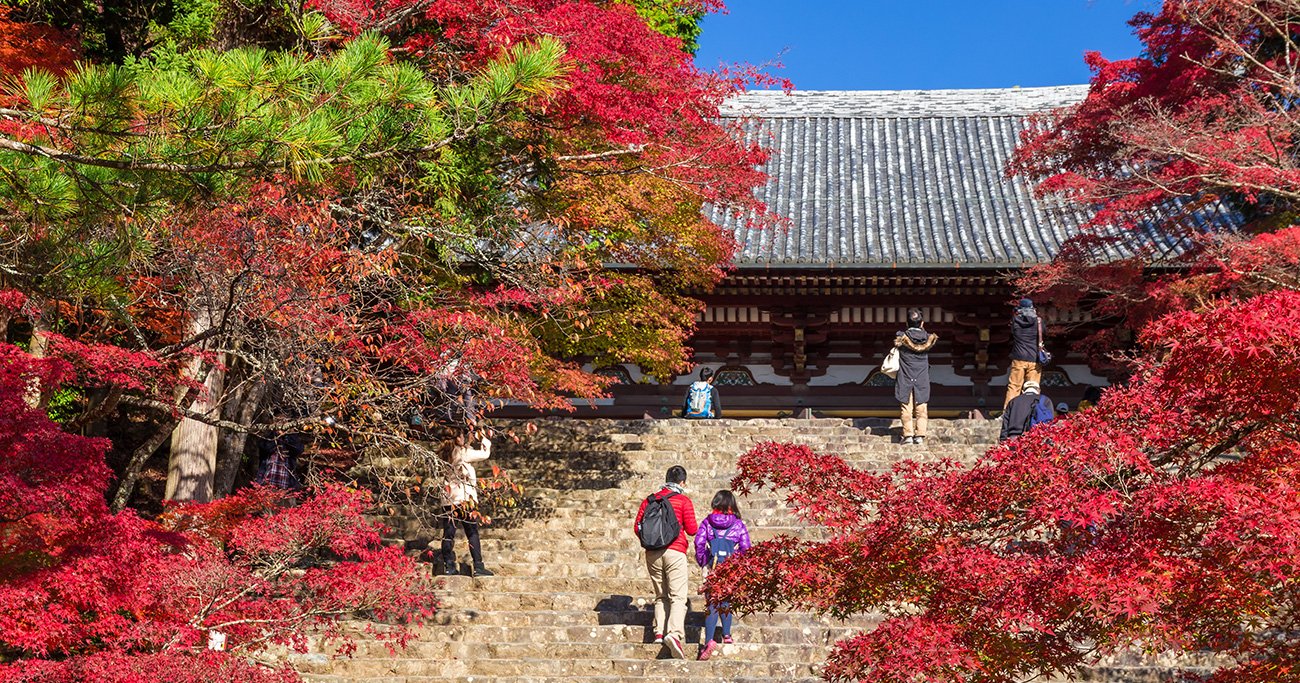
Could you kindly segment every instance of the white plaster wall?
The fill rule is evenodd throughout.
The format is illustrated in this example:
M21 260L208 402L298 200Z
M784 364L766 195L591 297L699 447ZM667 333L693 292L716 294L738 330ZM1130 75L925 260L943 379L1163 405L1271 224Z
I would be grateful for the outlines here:
M776 374L770 364L764 365L745 365L741 366L749 370L756 383L780 386L792 386L790 379ZM674 382L675 385L688 385L698 379L700 370L705 367L710 367L715 373L725 364L701 364L695 365L691 373L677 377Z
M611 398L585 399L577 398L567 399L570 404L577 407L600 406L613 406L615 403L615 399Z
M833 364L824 376L811 378L808 386L832 386L862 383L880 365L842 364ZM1101 386L1108 386L1109 382L1104 378L1094 374L1087 365L1052 365L1052 369L1064 371L1073 383ZM950 365L931 365L931 382L936 385L953 386L972 386L972 379L956 374ZM787 378L776 374L770 365L744 365L751 373L757 383L778 386L792 386L792 382ZM685 386L696 380L700 369L707 366L716 372L725 365L718 363L695 366L693 372L677 377L672 384L679 386ZM654 378L642 373L635 364L622 364L634 383L659 384ZM1008 374L1004 373L990 380L991 386L1006 386ZM595 369L593 365L587 364L582 367L589 372Z
M852 365L832 365L823 376L814 377L809 380L809 386L835 386L845 384L857 384L863 382L876 366Z
M636 364L627 363L618 365L627 371L633 383L660 384L656 379L648 375L644 374ZM582 366L583 371L588 372L592 372L597 368L592 364L589 363ZM601 366L605 368L610 366Z
M845 384L856 384L865 381L872 371L878 369L880 365L833 365L824 376L811 378L808 386L835 386ZM972 381L968 378L957 375L950 366L932 365L930 371L932 384L950 386L972 386Z
M780 386L793 386L792 381L787 377L780 376L775 372L770 364L766 365L752 365L746 366L750 371L757 383L762 384L768 384Z
M1087 365L1051 365L1048 369L1064 371L1073 384L1084 384L1105 387L1110 385L1109 381L1103 377L1094 374ZM990 386L1006 386L1009 372L990 379Z

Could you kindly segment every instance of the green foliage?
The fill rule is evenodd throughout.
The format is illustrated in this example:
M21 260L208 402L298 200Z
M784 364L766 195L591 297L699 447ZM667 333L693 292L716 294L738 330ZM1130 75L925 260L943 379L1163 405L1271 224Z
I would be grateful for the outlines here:
M637 364L647 375L666 380L689 359L683 346L685 339L683 330L688 329L701 305L690 297L671 291L671 287L642 275L622 274L610 284L586 287L593 300L590 307L574 310L568 317L550 317L539 329L539 335L549 353L565 358L584 357L599 366L628 362Z
M452 111L456 113L455 120L458 128L469 122L491 116L497 107L522 102L531 97L552 92L559 86L559 80L563 73L561 59L564 53L564 46L552 38L544 38L531 45L517 45L510 48L505 59L493 63L468 85L445 91L445 97Z
M700 23L704 15L699 3L691 0L630 0L630 3L651 28L662 34L680 39L684 51L693 54L698 50L698 38L701 32Z
M170 45L169 50L177 52L205 47L212 41L221 12L221 0L172 0L172 15L170 21L163 23L151 22L150 33Z
M21 76L19 92L22 98L33 111L44 111L50 104L51 98L58 84L57 78L46 72L28 68Z
M178 257L168 262L179 234L223 211L237 236L266 187L291 186L305 213L338 222L318 243L360 249L419 284L365 294L439 311L477 311L483 329L451 317L448 345L458 353L493 329L520 345L514 352L484 352L481 361L516 397L542 406L559 394L589 395L600 388L568 361L636 362L653 374L669 374L685 361L683 344L698 304L682 293L711 285L730 256L731 243L699 214L702 203L749 206L760 157L713 122L727 84L702 77L690 64L702 14L720 6L716 0L622 0L531 5L466 3L447 16L405 15L401 3L284 3L280 0L126 0L115 4L127 17L149 8L148 19L120 32L84 0L73 0L66 22L104 39L61 84L29 75L20 112L0 112L8 139L0 135L0 266L17 268L15 285L49 300L75 300L79 315L131 317L180 336L182 314L164 315L138 302L158 298L157 308L177 305L191 289L177 277L193 266ZM503 21L519 22L520 30L505 49L489 27ZM607 263L626 264L640 273L601 277ZM137 277L138 289L117 293L111 286ZM407 47L398 52L366 25Z
M280 172L306 182L332 182L344 168L349 182L361 184L410 172L412 160L430 177L432 187L447 187L470 174L452 167L464 161L452 148L470 144L509 116L513 106L562 86L564 48L551 38L516 46L458 87L443 87L413 65L395 61L385 38L365 34L321 58L254 48L166 53L162 59L133 60L122 66L82 63L61 82L42 71L28 71L14 84L25 105L22 112L1 115L27 133L9 141L34 146L28 150L0 149L0 225L27 226L7 238L8 253L0 252L0 263L47 281L62 274L69 289L83 291L97 271L111 273L147 247L152 228L163 226L167 217L196 203L238 198L251 182Z
M46 412L50 419L61 424L65 423L79 416L86 396L79 390L74 388L62 388L53 392L46 407Z

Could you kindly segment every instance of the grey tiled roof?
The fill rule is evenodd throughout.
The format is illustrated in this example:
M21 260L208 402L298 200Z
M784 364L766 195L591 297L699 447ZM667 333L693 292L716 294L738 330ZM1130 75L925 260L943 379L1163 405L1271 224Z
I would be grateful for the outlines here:
M751 92L728 101L723 115L741 118L748 137L774 150L765 170L771 178L756 194L789 224L777 229L750 226L748 221L711 207L709 218L733 231L741 247L736 264L743 267L953 266L1012 267L1049 261L1089 217L1086 212L1056 199L1035 197L1028 180L1005 177L1004 169L1028 114L1077 102L1086 95L1086 86L983 90L899 91ZM1129 256L1139 244L1160 254L1180 250L1179 245L1160 241L1154 230L1106 247L1105 257ZM1212 207L1193 218L1198 221L1223 219L1220 207Z

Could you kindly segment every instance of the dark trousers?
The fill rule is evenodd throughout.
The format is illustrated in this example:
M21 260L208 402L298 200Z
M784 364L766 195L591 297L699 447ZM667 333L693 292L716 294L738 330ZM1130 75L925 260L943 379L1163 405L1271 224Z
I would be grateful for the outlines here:
M458 525L462 528L468 541L470 552L473 562L478 563L483 563L479 531L479 525L475 522L470 520L466 512L458 507L444 506L443 539L441 543L441 553L444 561L450 563L455 561L454 546L456 530Z

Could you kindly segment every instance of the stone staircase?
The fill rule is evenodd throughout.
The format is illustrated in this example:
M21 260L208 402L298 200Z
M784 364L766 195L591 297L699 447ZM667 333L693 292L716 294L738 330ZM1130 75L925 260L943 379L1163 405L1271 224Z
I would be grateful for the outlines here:
M679 463L688 469L688 488L700 519L706 515L713 492L729 486L738 456L763 440L807 443L820 452L837 453L857 467L880 470L904 458L972 460L997 438L996 422L933 420L926 446L898 445L897 430L888 420L798 419L673 421L543 420L537 433L516 444L497 439L493 461L526 487L524 505L506 514L494 514L497 523L482 530L485 562L497 575L489 578L445 577L436 621L418 630L419 640L395 654L376 641L362 639L353 658L335 658L319 651L289 658L308 680L324 683L362 681L542 683L548 681L584 681L588 683L694 681L813 681L833 642L876 623L870 615L847 622L805 613L738 616L733 631L736 641L706 662L695 661L704 618L699 571L692 571L687 660L672 660L652 639L652 591L631 523L640 499L658 488L668 467ZM805 534L775 494L766 491L739 501L755 542L783 533ZM382 519L413 554L437 544L440 537L398 512ZM1090 671L1087 680L1130 683L1164 680L1161 673L1139 662L1116 661L1114 666ZM457 539L462 568L468 565L464 539ZM522 423L502 423L496 426L522 433Z

